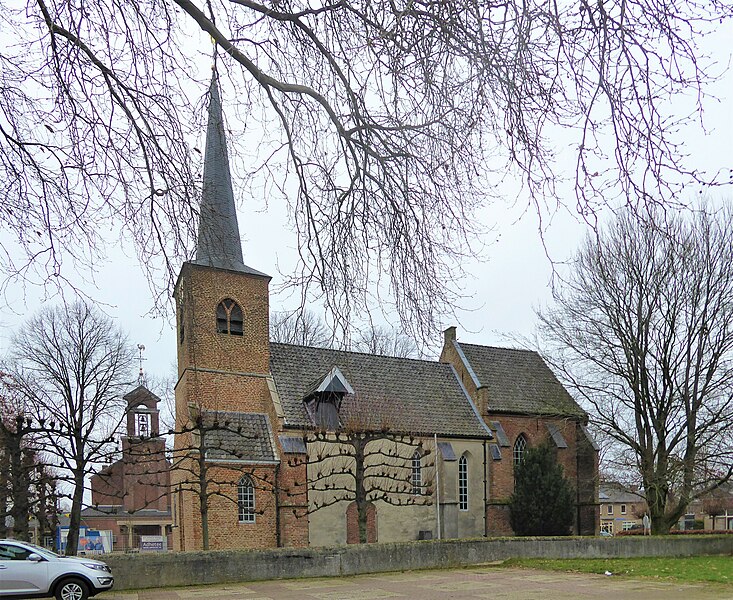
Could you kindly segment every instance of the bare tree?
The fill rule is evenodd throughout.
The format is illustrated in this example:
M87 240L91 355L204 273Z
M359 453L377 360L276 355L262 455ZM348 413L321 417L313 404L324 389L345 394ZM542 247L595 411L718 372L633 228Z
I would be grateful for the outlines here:
M378 500L395 506L426 505L432 503L434 463L431 449L417 435L392 430L391 404L374 400L370 401L362 396L352 396L340 405L339 425L335 427L327 424L327 417L320 427L303 435L307 454L290 459L289 465L294 468L306 466L307 481L296 481L292 489L286 490L290 496L308 496L310 513L341 502L354 502L356 506L359 543L368 543L368 516L370 504ZM336 397L320 402L341 402Z
M418 358L420 354L414 340L398 330L378 326L374 325L366 329L363 329L358 332L354 345L354 349L358 351L381 355L392 356L403 358Z
M114 447L112 436L117 432L124 416L125 407L121 396L131 383L135 355L125 336L110 319L88 304L81 302L69 306L42 309L22 326L13 339L14 376L29 411L39 427L43 451L58 461L57 466L70 474L68 479L72 486L70 520L66 554L76 554L86 477L97 463L104 461Z
M289 312L285 311L277 311L270 314L270 341L298 345L320 347L329 347L333 339L333 334L323 320L316 313L306 310Z
M274 342L329 348L345 348L366 353L407 358L419 357L418 347L413 339L399 330L372 324L359 329L353 322L348 329L355 339L351 343L336 340L334 332L317 314L307 309L291 311L273 312L270 317L270 340Z
M578 253L567 282L557 295L555 308L541 315L542 331L553 344L554 363L591 410L593 420L616 442L615 458L621 466L638 471L655 533L666 532L685 512L688 503L728 480L733 472L733 302L733 231L730 207L714 212L700 210L690 219L652 210L643 224L626 212L597 237L589 237Z
M106 246L101 232L118 231L132 239L162 303L194 235L197 154L186 140L200 128L200 109L180 90L205 89L193 75L202 49L191 43L193 25L220 47L219 68L229 76L225 104L247 115L247 135L231 136L256 143L249 180L269 198L290 201L301 261L291 277L305 296L321 296L339 329L370 305L376 285L386 283L407 332L420 340L429 337L443 312L456 302L461 259L473 250L476 215L495 196L495 184L508 173L522 181L537 209L566 202L551 141L561 131L575 154L574 185L580 214L586 218L620 192L632 205L646 205L661 197L672 199L690 182L721 183L685 162L675 136L679 126L702 113L705 84L716 75L713 62L700 55L697 42L732 14L729 2L681 3L670 0L551 2L415 1L359 0L305 4L293 1L211 0L204 10L190 0L79 2L72 0L27 0L25 4L2 4L9 35L1 50L0 127L1 223L18 245L6 243L2 264L7 274L62 283L68 266L93 268ZM696 112L678 117L666 112L676 94L697 98Z

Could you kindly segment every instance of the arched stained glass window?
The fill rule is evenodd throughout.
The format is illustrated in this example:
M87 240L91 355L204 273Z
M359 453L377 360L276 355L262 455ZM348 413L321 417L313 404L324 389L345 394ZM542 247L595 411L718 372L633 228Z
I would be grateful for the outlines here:
M225 334L243 336L243 315L241 307L232 299L225 299L217 306L217 332Z
M522 459L527 446L527 440L524 434L520 434L517 438L514 445L513 452L513 461L515 466L519 464Z
M238 484L238 517L240 523L255 523L255 490L250 476L244 475L240 480Z

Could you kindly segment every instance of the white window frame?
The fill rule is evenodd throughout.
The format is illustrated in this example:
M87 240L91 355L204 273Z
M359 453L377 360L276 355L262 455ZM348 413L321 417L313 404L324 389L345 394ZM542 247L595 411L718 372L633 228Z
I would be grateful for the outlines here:
M256 519L255 514L256 501L255 496L255 489L251 477L245 474L239 481L237 488L238 510L238 519L239 523L254 523Z
M528 444L527 437L523 434L519 434L516 439L513 448L513 463L515 467L520 463L527 448Z
M468 511L468 470L467 459L464 454L459 460L458 469L458 487L459 511Z
M422 495L422 457L420 451L416 450L413 455L412 459L411 476L411 480L410 480L413 496L418 496Z

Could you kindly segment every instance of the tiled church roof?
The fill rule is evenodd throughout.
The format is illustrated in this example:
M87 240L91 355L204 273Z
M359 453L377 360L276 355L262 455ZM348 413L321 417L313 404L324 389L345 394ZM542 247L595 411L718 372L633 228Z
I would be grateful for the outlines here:
M278 459L274 444L274 440L267 416L263 414L219 411L203 411L203 427L207 459L217 461L236 461L271 462ZM193 431L196 436L198 431Z
M502 348L461 343L454 341L455 346L464 357L478 387L484 386L488 392L488 412L531 414L530 415L585 417L586 414L558 380L537 352L526 350Z
M284 413L286 425L296 427L312 427L313 423L302 401L315 381L322 379L335 367L339 369L353 389L355 394L345 396L340 412L343 421L353 418L369 421L369 426L384 426L395 432L415 434L486 438L492 435L480 419L451 366L438 362L374 355L276 343L270 343L271 370Z

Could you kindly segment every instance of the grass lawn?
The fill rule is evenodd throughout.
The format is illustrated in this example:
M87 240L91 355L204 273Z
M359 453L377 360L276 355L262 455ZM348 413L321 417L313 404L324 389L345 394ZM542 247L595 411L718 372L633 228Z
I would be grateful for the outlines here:
M512 559L504 562L502 566L531 568L549 570L602 574L609 570L614 576L663 578L691 582L711 582L733 584L733 556L703 556L697 557L663 558L573 559L558 560L540 559Z

